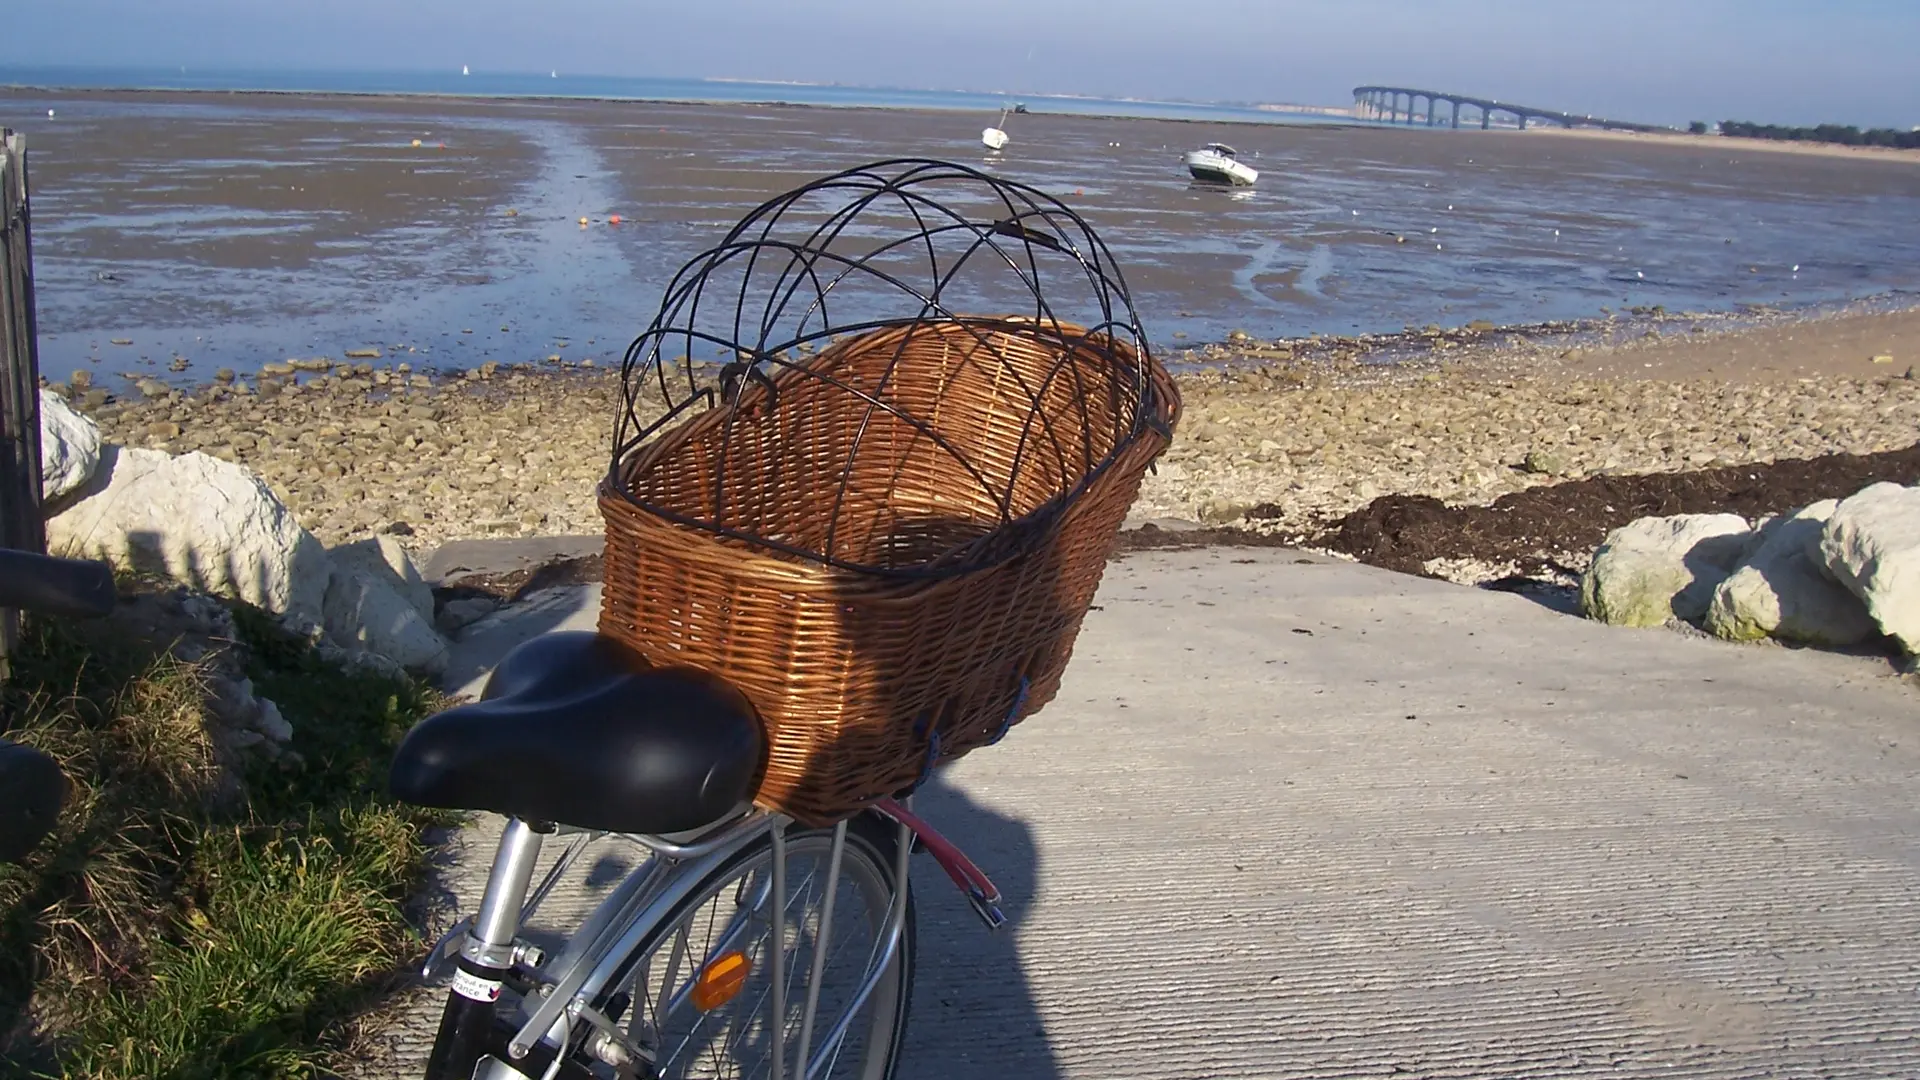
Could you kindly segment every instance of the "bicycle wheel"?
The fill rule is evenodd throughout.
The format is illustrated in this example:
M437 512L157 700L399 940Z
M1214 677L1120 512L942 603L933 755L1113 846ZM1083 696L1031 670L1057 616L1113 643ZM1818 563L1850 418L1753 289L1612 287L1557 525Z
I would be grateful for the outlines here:
M909 896L898 949L881 969L888 917L895 895L896 840L892 826L864 817L849 823L834 888L832 918L826 919L834 829L794 830L787 832L783 964L783 1079L800 1080L806 1071L796 1063L803 1040L821 1066L814 1076L888 1080L893 1074L908 1013L914 954L913 907ZM607 1013L624 1012L629 1041L652 1050L658 1077L728 1079L772 1076L772 842L770 836L745 849L709 876L626 960L594 1006ZM817 988L811 984L823 928L827 939ZM878 970L877 980L861 1001L858 994ZM844 1025L844 1037L832 1046L832 1034Z

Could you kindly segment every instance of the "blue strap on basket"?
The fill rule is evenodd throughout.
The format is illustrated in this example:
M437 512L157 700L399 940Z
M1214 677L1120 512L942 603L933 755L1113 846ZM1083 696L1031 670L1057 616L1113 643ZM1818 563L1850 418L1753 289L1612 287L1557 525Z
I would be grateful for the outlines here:
M933 731L930 736L926 754L920 774L912 786L916 789L925 783L940 758L940 737L938 731Z
M1029 680L1023 676L1020 681L1020 685L1014 701L1007 712L998 730L986 744L990 746L996 744L1005 737L1026 701L1030 686Z
M930 710L923 713L914 726L915 735L927 737L927 748L920 773L912 785L912 789L917 789L925 783L940 760L941 740L938 730L930 730L935 713ZM1018 716L1026 701L1030 690L1030 680L1022 675L1014 701L1007 711L998 729L986 745L994 745L1003 739Z

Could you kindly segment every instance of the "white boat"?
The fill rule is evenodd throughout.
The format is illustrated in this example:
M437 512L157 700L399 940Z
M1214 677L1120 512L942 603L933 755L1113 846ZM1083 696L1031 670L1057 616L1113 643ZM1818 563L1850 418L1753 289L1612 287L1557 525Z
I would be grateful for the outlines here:
M463 65L462 71L462 75L466 76L470 74L469 69L467 65Z
M1005 122L1007 111L1004 107L997 125L984 128L981 135L981 141L989 150L999 151L1008 143L1010 138L1002 126Z
M1198 150L1189 152L1182 158L1193 178L1204 181L1242 186L1250 186L1257 181L1258 171L1237 160L1235 151L1231 147L1218 143L1211 143Z

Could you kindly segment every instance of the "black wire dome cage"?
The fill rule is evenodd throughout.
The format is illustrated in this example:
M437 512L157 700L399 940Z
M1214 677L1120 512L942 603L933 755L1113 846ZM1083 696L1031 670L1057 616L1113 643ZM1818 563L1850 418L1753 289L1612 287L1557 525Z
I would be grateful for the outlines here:
M1042 190L961 165L922 158L871 163L816 180L763 203L675 275L652 322L629 347L622 362L623 403L602 500L612 529L618 505L784 557L855 572L939 577L991 565L1021 553L1150 430L1163 446L1176 408L1109 248L1079 214Z

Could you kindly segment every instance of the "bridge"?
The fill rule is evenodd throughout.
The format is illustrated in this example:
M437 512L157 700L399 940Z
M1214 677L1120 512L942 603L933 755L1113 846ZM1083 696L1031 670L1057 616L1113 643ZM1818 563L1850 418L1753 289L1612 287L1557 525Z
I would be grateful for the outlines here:
M1431 127L1444 123L1456 129L1461 127L1461 106L1467 106L1478 111L1479 126L1484 130L1490 128L1494 114L1503 113L1514 117L1518 127L1524 131L1531 120L1555 123L1568 128L1585 127L1642 132L1670 132L1670 128L1572 114L1463 95L1412 88L1377 86L1361 86L1353 90L1356 112L1361 118L1412 125L1422 122L1421 101L1425 103L1424 124ZM1443 103L1449 107L1447 115L1441 119L1439 108Z

